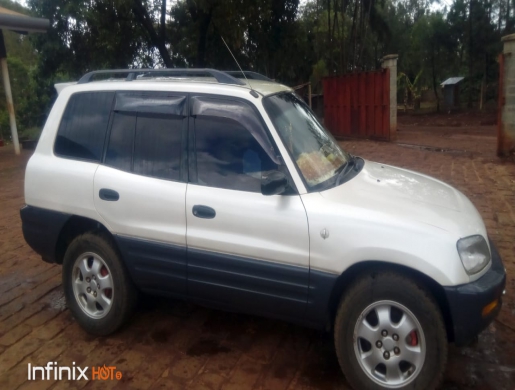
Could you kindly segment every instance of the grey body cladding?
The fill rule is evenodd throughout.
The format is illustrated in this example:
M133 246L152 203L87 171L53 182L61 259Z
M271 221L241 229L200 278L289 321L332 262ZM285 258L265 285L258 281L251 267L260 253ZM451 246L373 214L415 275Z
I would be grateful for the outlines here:
M217 253L211 253L195 249L188 249L188 296L195 300L206 302L212 301L218 305L222 305L230 309L282 318L292 318L301 317L305 309L307 300L309 271L305 268L290 266L263 261Z
M165 295L175 295L182 296L186 295L187 265L186 248L184 247L128 237L116 235L115 237L124 261L128 268L133 280L137 287L144 291Z
M126 237L117 236L118 245L135 283L140 289L149 293L182 298L201 304L225 310L254 314L293 322L320 329L326 328L329 320L328 306L332 291L338 275L317 271L311 271L307 268L212 252Z
M62 229L71 216L70 214L45 209L37 207L25 206L20 209L20 214L22 222L22 229L25 240L33 250L41 256L44 261L52 263L56 261L56 248L58 239Z
M326 328L329 320L329 301L338 275L312 270L308 268L275 263L267 261L199 250L165 243L124 236L115 235L115 241L136 286L144 292L185 299L201 304L226 310L259 315L280 319L322 329ZM72 215L31 206L27 206L20 210L24 236L29 245L48 262L56 262L56 252L58 239L63 227Z

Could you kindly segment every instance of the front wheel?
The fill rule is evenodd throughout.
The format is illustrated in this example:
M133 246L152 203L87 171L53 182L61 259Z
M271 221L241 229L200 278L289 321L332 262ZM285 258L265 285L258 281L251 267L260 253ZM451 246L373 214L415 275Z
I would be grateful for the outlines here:
M350 286L341 300L336 316L334 333L336 351L341 368L350 384L356 389L433 389L438 386L442 378L447 358L447 339L443 320L439 308L429 293L410 279L396 273L384 272L363 277Z

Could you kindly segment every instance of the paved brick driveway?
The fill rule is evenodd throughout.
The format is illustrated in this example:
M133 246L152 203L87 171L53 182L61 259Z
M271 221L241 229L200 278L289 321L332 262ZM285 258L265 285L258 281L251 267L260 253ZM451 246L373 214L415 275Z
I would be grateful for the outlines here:
M165 388L218 389L347 389L346 382L338 367L330 335L281 322L244 315L225 313L179 302L146 297L131 323L120 332L109 338L90 337L78 327L65 307L60 280L60 267L46 264L25 244L21 234L19 210L23 203L23 169L30 155L26 151L17 159L7 147L0 149L0 389L88 388L149 389ZM476 346L459 349L452 347L443 389L515 389L515 164L500 162L493 154L495 140L490 133L474 135L476 141L455 131L431 134L405 131L401 129L399 142L409 144L419 141L447 152L423 148L365 141L343 142L346 149L365 158L417 170L434 176L452 184L469 196L484 218L490 235L499 248L509 275L504 307L498 319L480 337ZM123 374L122 381L27 381L28 364L42 366L53 360L60 365L95 366L116 366Z

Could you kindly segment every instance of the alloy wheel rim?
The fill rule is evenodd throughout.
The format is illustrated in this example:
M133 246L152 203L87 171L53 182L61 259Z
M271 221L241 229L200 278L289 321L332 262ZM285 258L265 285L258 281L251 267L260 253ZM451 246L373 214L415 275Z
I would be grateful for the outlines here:
M73 267L72 280L72 287L76 301L84 313L90 317L96 319L100 319L106 316L111 309L114 296L114 285L111 272L105 261L99 255L92 252L86 252L77 257Z
M382 300L369 305L359 316L354 329L353 341L355 354L359 364L368 377L376 383L386 388L396 388L404 386L413 381L420 373L425 360L426 350L426 343L423 330L419 322L413 313L403 305L397 302L386 300Z

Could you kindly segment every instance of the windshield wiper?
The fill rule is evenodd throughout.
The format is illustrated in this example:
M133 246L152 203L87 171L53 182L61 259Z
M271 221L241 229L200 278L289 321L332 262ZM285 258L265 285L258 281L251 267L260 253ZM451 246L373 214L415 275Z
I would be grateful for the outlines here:
M350 170L350 169L356 165L357 158L353 155L349 154L350 159L348 160L346 164L344 164L336 170L338 177L337 175L336 186L338 186L339 185L342 178L346 176L346 175Z

